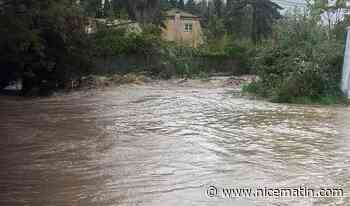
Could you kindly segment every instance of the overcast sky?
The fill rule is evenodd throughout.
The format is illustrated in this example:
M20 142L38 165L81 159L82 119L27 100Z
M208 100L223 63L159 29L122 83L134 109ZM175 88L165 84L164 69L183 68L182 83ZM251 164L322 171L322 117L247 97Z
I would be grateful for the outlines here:
M294 7L301 8L306 7L306 3L305 0L271 0L276 3L277 3L281 6L286 9L291 9L296 8Z

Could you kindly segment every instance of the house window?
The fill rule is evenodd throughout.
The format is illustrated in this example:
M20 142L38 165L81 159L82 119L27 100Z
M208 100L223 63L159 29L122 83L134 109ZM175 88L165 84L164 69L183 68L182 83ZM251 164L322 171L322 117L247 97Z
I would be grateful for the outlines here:
M192 32L193 25L189 23L186 23L185 26L185 32Z

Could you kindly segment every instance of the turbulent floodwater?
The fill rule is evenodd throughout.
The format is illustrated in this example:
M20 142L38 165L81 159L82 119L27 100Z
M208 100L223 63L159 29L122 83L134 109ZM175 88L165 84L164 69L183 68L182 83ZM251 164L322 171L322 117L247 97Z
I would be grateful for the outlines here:
M174 206L183 205L259 205L291 205L295 206L324 205L350 205L350 155L350 110L346 108L273 104L241 97L232 89L215 84L205 83L195 83L181 84L168 81L152 83L144 85L131 85L90 93L77 93L41 99L28 100L0 97L0 205L8 206L17 205L44 205L61 206L68 205L91 206L130 205ZM305 184L311 187L337 186L343 188L345 195L340 198L210 198L205 195L204 187L209 184L221 187L298 187Z

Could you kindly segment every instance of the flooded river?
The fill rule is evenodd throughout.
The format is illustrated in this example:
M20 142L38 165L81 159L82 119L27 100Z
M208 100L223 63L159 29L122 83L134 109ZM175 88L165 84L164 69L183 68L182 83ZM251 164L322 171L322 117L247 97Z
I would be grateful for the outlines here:
M140 205L162 206L197 205L240 205L244 206L257 205L295 206L324 205L350 205L350 112L349 108L273 104L268 102L241 97L234 88L209 83L177 83L172 81L138 85L129 85L92 92L80 92L40 99L17 99L6 97L0 98L0 205L7 206L17 205L36 206L85 206ZM205 187L209 185L219 187L294 187L307 186L315 188L326 187L341 187L344 191L344 197L313 198L309 197L229 198L211 198L206 195Z

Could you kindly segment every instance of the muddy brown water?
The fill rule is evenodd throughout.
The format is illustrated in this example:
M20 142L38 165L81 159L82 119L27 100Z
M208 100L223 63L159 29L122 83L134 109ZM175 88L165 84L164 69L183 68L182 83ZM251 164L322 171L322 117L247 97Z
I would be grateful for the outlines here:
M59 206L70 205L85 206L140 205L244 205L291 205L295 206L324 205L350 205L350 159L350 108L275 104L241 97L233 88L206 83L180 84L169 81L151 83L144 85L130 85L93 92L78 92L41 99L17 99L6 97L0 98L0 204L5 206L20 205L36 206L45 205ZM338 186L344 190L344 196L335 198L210 198L205 195L204 187L208 184L225 187L298 187L304 184L314 188Z

